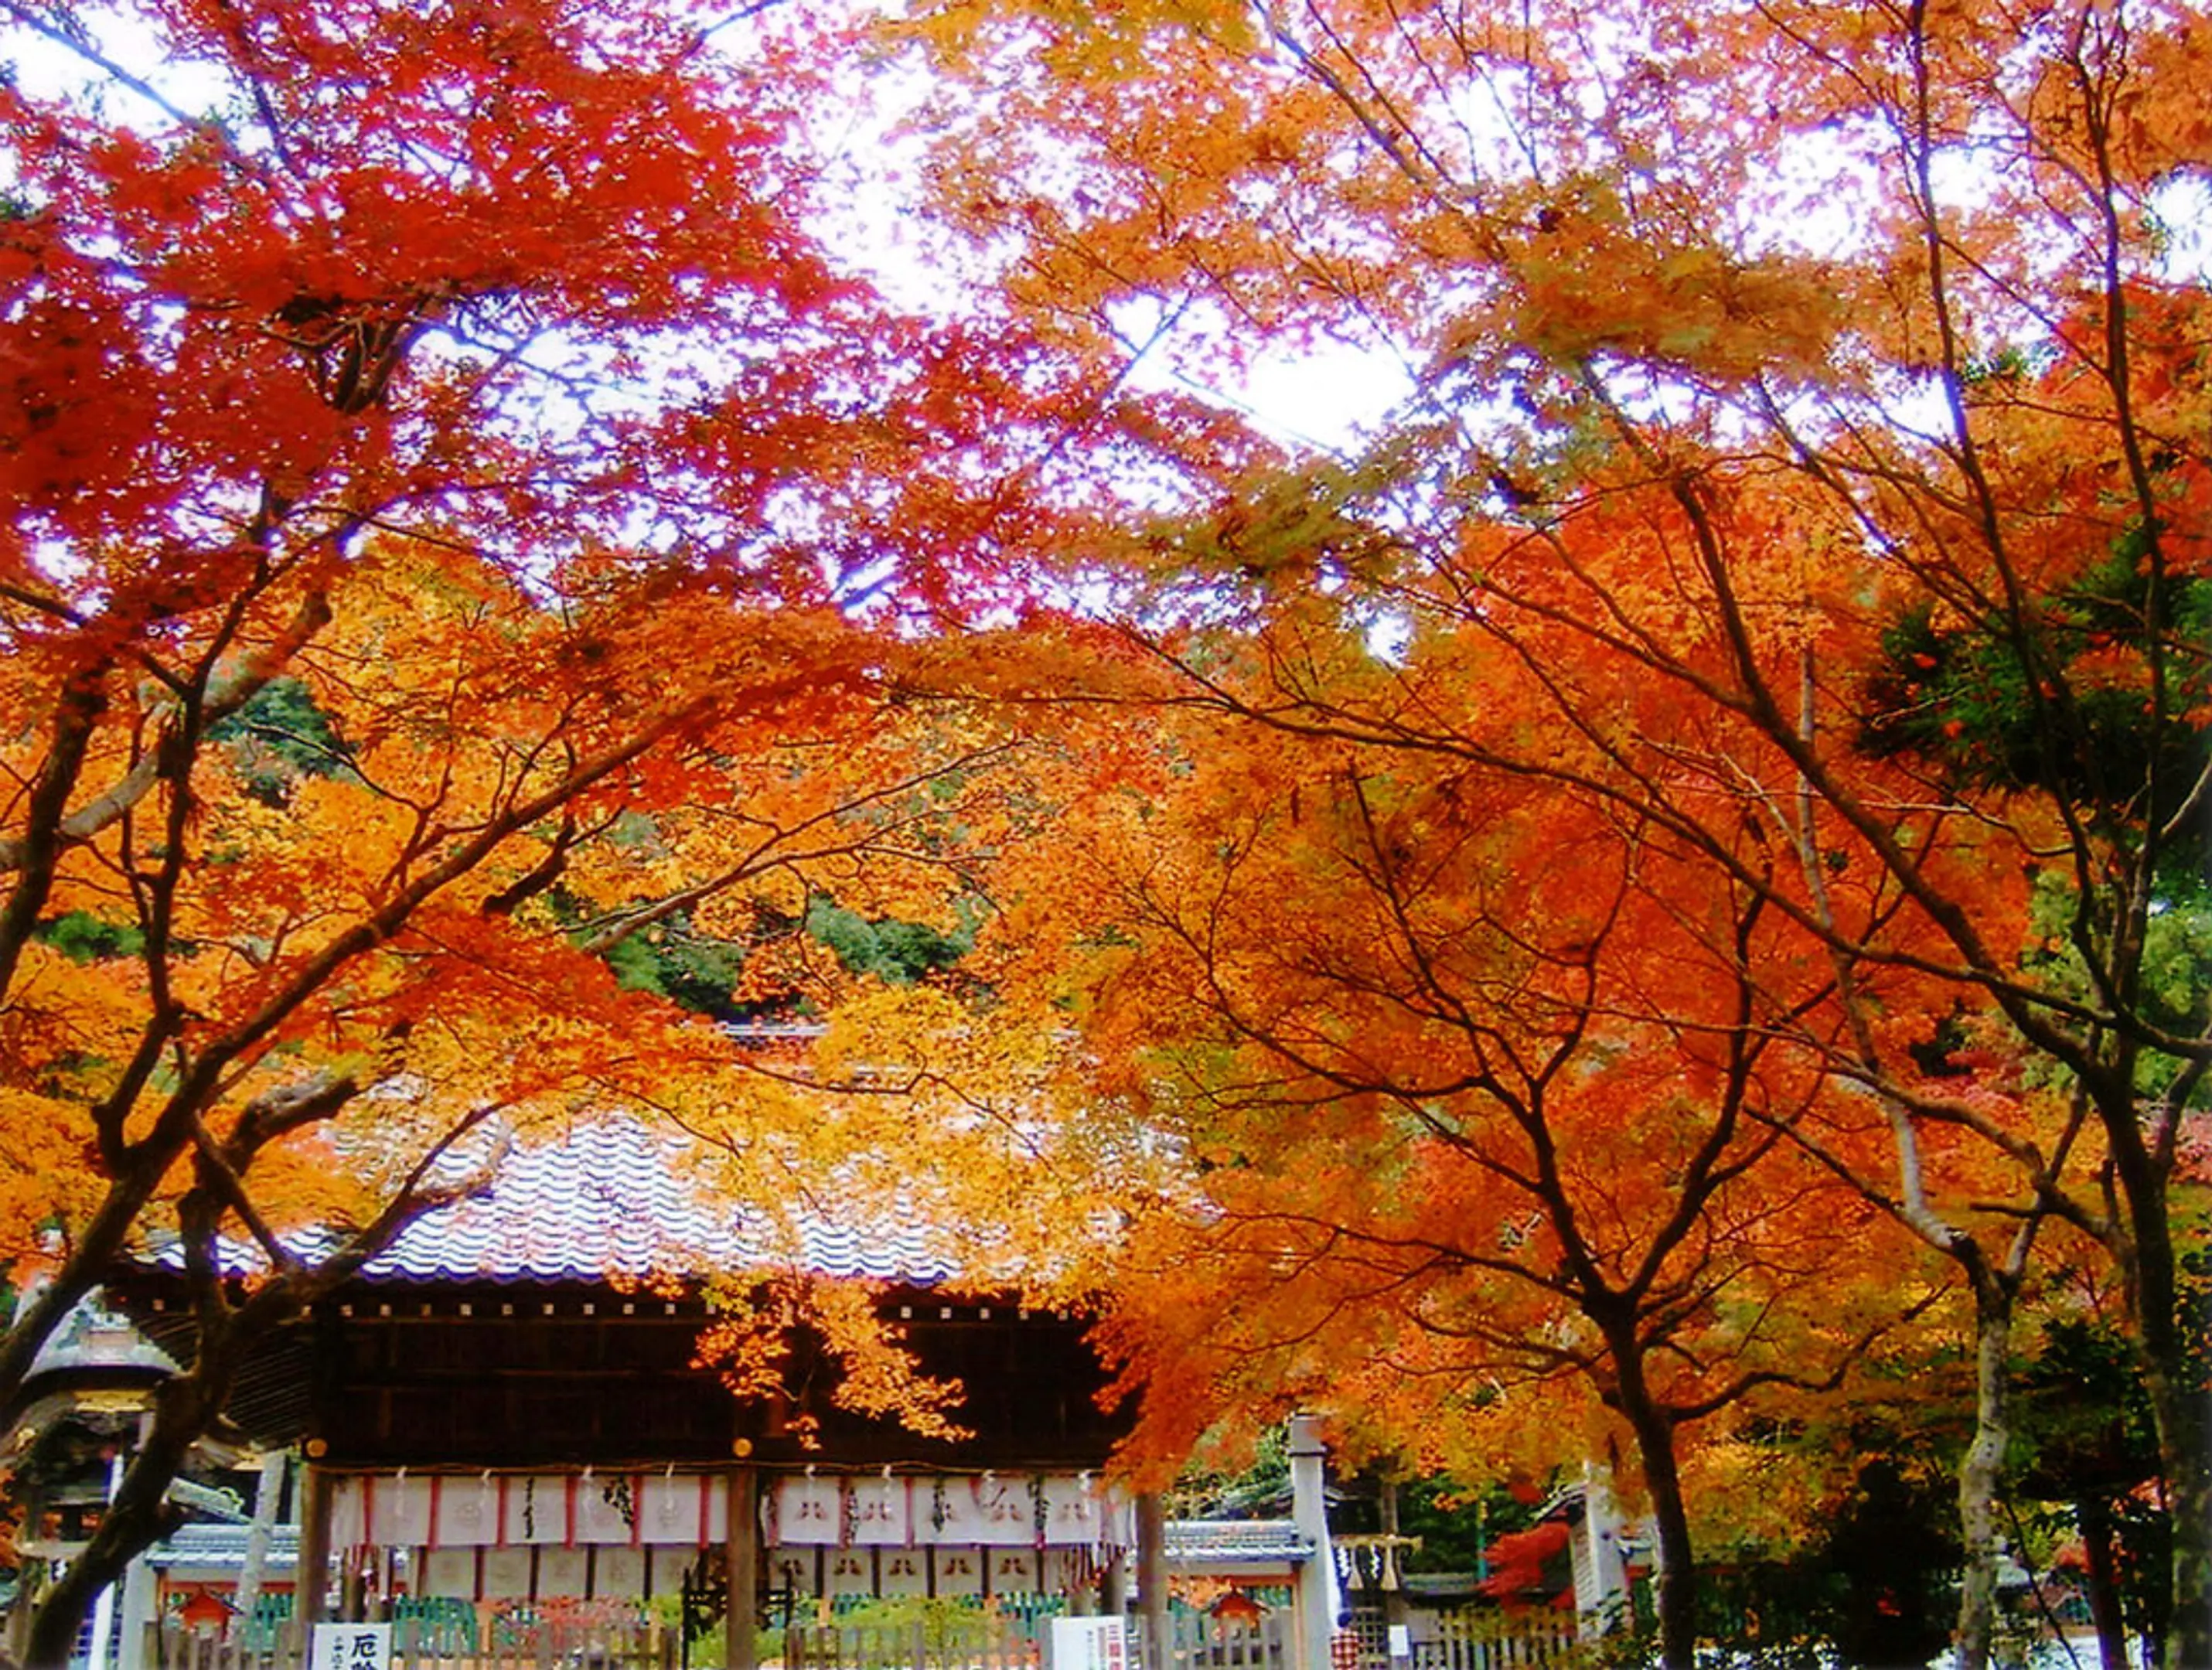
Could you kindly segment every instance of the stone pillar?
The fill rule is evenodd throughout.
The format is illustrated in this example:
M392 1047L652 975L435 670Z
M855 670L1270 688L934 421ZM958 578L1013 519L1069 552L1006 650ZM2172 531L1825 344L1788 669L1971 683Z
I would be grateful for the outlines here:
M1592 1463L1584 1463L1584 1520L1582 1530L1586 1540L1586 1559L1593 1578L1588 1596L1577 1593L1577 1602L1584 1636L1601 1634L1616 1624L1628 1600L1625 1564L1620 1548L1620 1525L1611 1493L1609 1472Z
M1128 1610L1129 1588L1128 1576L1128 1552L1124 1550L1116 1552L1107 1566L1101 1581L1101 1610L1109 1616L1125 1616Z
M1316 1417L1302 1414L1291 1417L1288 1441L1294 1524L1314 1553L1299 1577L1297 1598L1298 1626L1296 1660L1299 1670L1330 1670L1330 1643L1340 1610L1334 1560L1326 1515L1324 1454Z
M1172 1670L1173 1648L1168 1603L1169 1583L1166 1557L1164 1504L1158 1493L1144 1493L1137 1497L1138 1581L1140 1628L1146 1670Z
M295 1584L294 1618L303 1628L325 1620L333 1514L335 1503L331 1475L310 1461L303 1464L301 1478L300 1526Z
M99 1591L94 1607L92 1639L88 1662L91 1670L108 1670L108 1652L117 1601L117 1585L112 1582ZM120 1482L128 1464L126 1452L118 1445L110 1458L106 1500L112 1504L119 1489ZM139 1439L143 1444L146 1429L142 1423Z
M250 1621L263 1586L268 1552L284 1488L289 1453L282 1449L272 1449L264 1454L243 1563L234 1594L231 1632L234 1637Z
M127 1566L123 1580L118 1661L118 1670L146 1670L152 1661L148 1655L149 1632L155 1624L157 1578L146 1551L143 1550Z
M759 1541L759 1473L754 1467L741 1465L732 1467L726 1476L727 1534L725 1547L726 1606L724 1670L757 1670L758 1661L756 1622Z

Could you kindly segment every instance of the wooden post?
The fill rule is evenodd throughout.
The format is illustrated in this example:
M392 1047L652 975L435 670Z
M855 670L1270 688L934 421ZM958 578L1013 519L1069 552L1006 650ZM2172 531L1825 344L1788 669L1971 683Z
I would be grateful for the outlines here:
M1118 1616L1126 1615L1128 1605L1128 1556L1126 1549L1115 1552L1102 1579L1101 1610L1106 1614Z
M757 1670L758 1661L756 1635L756 1607L759 1547L758 1523L759 1477L756 1467L741 1465L732 1467L726 1480L727 1518L725 1563L726 1592L724 1670Z
M1299 1620L1297 1660L1300 1670L1330 1670L1332 1637L1338 1623L1335 1575L1326 1516L1324 1455L1317 1420L1310 1415L1295 1414L1289 1419L1288 1446L1295 1526L1312 1551L1301 1570L1297 1588Z
M1409 1618L1403 1575L1408 1540L1401 1534L1399 1488L1395 1474L1386 1474L1381 1482L1379 1502L1380 1527L1384 1538L1380 1554L1383 1615L1386 1630L1386 1642L1406 1642ZM1389 1649L1394 1660L1400 1656L1395 1647Z
M1164 1505L1158 1493L1139 1494L1136 1502L1139 1603L1146 1670L1173 1670L1173 1644L1170 1632Z
M303 1464L301 1483L300 1529L295 1579L294 1618L308 1627L325 1619L334 1500L331 1476L310 1460Z

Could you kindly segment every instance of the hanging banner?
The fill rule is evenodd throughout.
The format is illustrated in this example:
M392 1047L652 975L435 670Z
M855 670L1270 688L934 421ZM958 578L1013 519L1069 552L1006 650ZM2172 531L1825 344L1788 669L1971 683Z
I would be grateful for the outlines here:
M332 1549L343 1550L362 1546L368 1540L365 1478L356 1475L344 1475L334 1479L331 1491L331 1534Z
M977 1483L976 1494L979 1517L975 1540L984 1545L1001 1546L1033 1546L1037 1540L1036 1505L1030 1479L986 1473Z
M833 1478L818 1478L811 1473L780 1479L775 1492L775 1540L793 1546L837 1545L842 1543L842 1505L840 1482Z
M331 1482L332 1547L469 1549L505 1546L705 1546L726 1539L728 1479L721 1473L586 1473L580 1474L390 1473L337 1476ZM1133 1546L1133 1505L1086 1475L834 1475L810 1473L777 1478L762 1497L766 1544L793 1546L1069 1548L1104 1554Z
M476 1599L477 1554L473 1548L458 1547L431 1551L425 1558L419 1593L426 1596L451 1598L472 1601Z
M1135 1549L1137 1541L1135 1500L1115 1489L1104 1489L1100 1491L1101 1514L1101 1550L1109 1554Z
M588 1554L583 1547L548 1547L539 1550L537 1576L537 1595L540 1598L582 1598L587 1594Z
M433 1539L432 1509L433 1480L428 1477L403 1474L368 1478L367 1540L374 1546L386 1548L428 1546Z
M503 1541L509 1544L565 1545L571 1540L571 1479L563 1475L527 1475L506 1481Z
M817 1591L817 1551L812 1548L799 1549L772 1547L768 1559L772 1587L787 1591L795 1599L812 1598Z
M984 1518L978 1497L978 1480L969 1476L939 1477L918 1482L915 1510L915 1540L939 1546L973 1546L981 1541Z
M647 1477L643 1483L640 1512L641 1539L649 1544L697 1546L705 1540L704 1497L710 1483L700 1476L668 1474Z
M1017 1550L995 1547L987 1552L990 1594L1000 1596L1040 1593L1041 1586L1037 1566L1039 1554L1033 1549Z
M940 1597L977 1597L982 1594L985 1551L969 1545L966 1546L940 1546L929 1551L937 1592Z
M875 1479L855 1479L848 1485L852 1542L855 1545L905 1546L910 1540L908 1481L888 1475Z
M643 1548L601 1546L593 1551L591 1587L594 1598L638 1600L646 1594L646 1552Z
M874 1592L873 1565L872 1554L866 1550L846 1549L829 1554L827 1570L827 1593L833 1597L872 1595Z
M1043 1513L1042 1542L1048 1546L1094 1548L1103 1545L1105 1530L1103 1505L1088 1473L1076 1478L1048 1478L1042 1484Z
M576 1482L572 1537L578 1543L630 1545L638 1539L636 1481L630 1474L587 1474Z
M483 1596L487 1600L527 1599L532 1590L532 1552L526 1547L509 1546L487 1550L483 1561Z
M928 1575L925 1566L924 1552L919 1549L886 1548L880 1554L880 1593L884 1598L927 1595L928 1589Z
M434 1546L465 1547L494 1545L500 1541L501 1483L488 1473L476 1477L447 1476L437 1480L431 1539Z

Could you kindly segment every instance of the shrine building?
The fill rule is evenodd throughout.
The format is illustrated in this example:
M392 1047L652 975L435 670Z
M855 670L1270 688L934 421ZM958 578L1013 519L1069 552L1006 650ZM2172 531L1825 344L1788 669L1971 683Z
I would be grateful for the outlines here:
M835 1363L813 1339L797 1339L780 1394L743 1400L698 1360L700 1335L714 1318L696 1280L669 1279L672 1248L691 1271L742 1271L759 1262L740 1223L686 1182L684 1143L620 1118L579 1126L565 1143L514 1151L482 1193L424 1215L354 1279L258 1353L227 1412L252 1446L305 1458L297 1489L297 1570L331 1576L300 1587L295 1616L364 1618L399 1595L489 1608L506 1603L638 1603L714 1586L752 1601L730 1612L726 1663L753 1670L757 1620L819 1616L867 1598L957 1597L1082 1612L1122 1611L1135 1585L1164 1606L1168 1554L1158 1502L1127 1499L1104 1482L1107 1462L1128 1420L1099 1402L1107 1379L1079 1315L954 1294L920 1233L809 1230L803 1262L819 1278L867 1282L924 1375L962 1382L961 1438L932 1436L837 1406ZM110 1297L156 1345L189 1357L191 1314L173 1274L145 1269L111 1284ZM1288 1529L1287 1580L1327 1533ZM1302 1630L1297 1660L1316 1664L1328 1621L1318 1611ZM1310 1518L1320 1520L1316 1446Z

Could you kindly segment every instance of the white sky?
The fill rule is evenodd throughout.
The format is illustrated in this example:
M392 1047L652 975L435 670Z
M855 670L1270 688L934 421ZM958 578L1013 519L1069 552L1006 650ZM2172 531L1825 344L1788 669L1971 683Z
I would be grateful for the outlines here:
M1238 410L1287 443L1323 451L1343 451L1378 428L1390 411L1416 392L1408 367L1386 349L1334 342L1262 356L1237 374L1220 370L1222 356L1206 350L1221 325L1194 308L1138 358L1128 380L1139 389L1176 389ZM893 302L927 313L948 305L947 266L934 259L908 203L921 173L921 142L898 133L927 89L910 71L855 66L835 105L836 127L818 126L812 137L842 188L846 207L817 228L839 257L878 283ZM161 115L84 60L15 26L0 31L0 50L23 88L35 96L94 94L120 115L139 104L155 122ZM2212 185L2185 179L2165 187L2154 202L2168 238L2163 276L2174 282L2203 282L2212 270ZM221 78L163 58L145 34L112 27L100 30L101 46L124 69L147 80L178 108L193 112L210 107L226 95ZM1132 345L1146 343L1158 325L1141 300L1122 303L1116 323ZM1848 242L1852 230L1838 225L1831 238L1802 225L1793 228L1793 241L1809 246ZM1945 194L1966 202L1976 193L1970 176L1954 179ZM99 28L99 11L78 7L72 14L80 24ZM1195 380L1189 367L1200 363L1209 380Z

